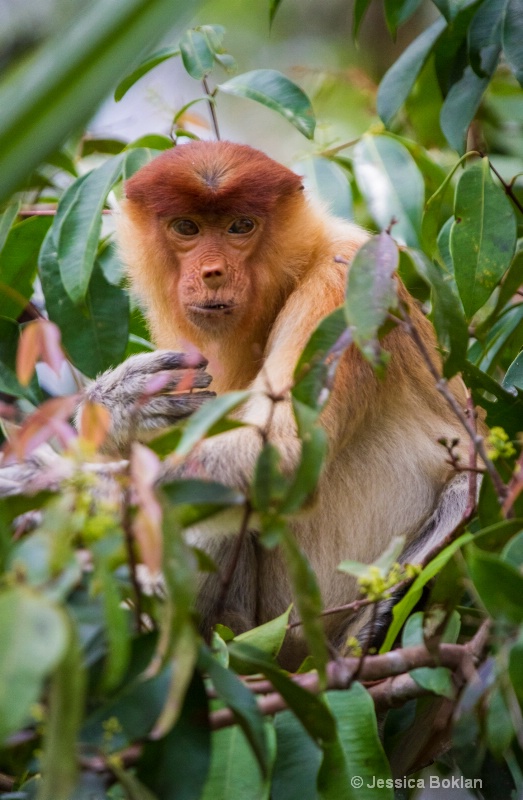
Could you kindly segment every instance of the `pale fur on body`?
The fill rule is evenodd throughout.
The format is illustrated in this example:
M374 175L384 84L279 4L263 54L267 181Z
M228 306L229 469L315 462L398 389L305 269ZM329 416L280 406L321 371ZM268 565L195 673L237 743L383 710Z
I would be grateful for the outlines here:
M290 521L292 529L316 573L326 608L347 603L356 598L355 582L335 570L344 558L372 562L396 535L406 535L411 562L416 560L459 522L464 509L466 490L443 491L454 476L439 438L463 438L462 427L435 388L434 381L407 332L398 326L387 335L383 344L392 356L384 380L377 380L370 366L352 346L339 363L332 394L321 420L328 435L329 453L313 504ZM252 247L245 246L242 259L230 267L227 286L241 300L239 312L217 330L188 318L180 297L200 290L197 271L183 279L176 251L165 231L164 217L147 207L146 191L124 201L119 227L119 244L133 288L142 299L155 344L162 349L185 351L196 348L208 359L208 372L214 377L209 388L217 393L248 388L256 394L239 416L255 426L265 427L271 413L267 392L288 394L297 360L319 321L343 302L348 268L338 257L349 262L368 235L355 225L335 219L308 203L302 192L293 191L275 199L270 214L258 217L260 230ZM205 631L216 621L228 623L238 632L277 616L293 601L282 553L260 547L253 519L219 620L214 615L223 586L214 574L203 576L198 603ZM242 427L201 442L180 469L182 474L210 478L244 489L249 483L263 441L256 427ZM239 529L239 515L232 512L209 521L191 533L191 541L208 550L223 569L229 564ZM284 470L291 472L299 461L300 445L290 403L288 399L273 408L269 437L281 453ZM439 363L432 329L400 283L400 293L435 362ZM342 642L348 625L343 614L325 618L326 629L333 642ZM222 165L237 146L226 143L205 144L204 162L209 153ZM293 666L302 654L299 632L287 646L284 660ZM206 259L219 258L220 236L210 238ZM457 380L451 388L463 406L465 396ZM417 548L414 539L424 529L424 537ZM441 496L445 507L436 513Z

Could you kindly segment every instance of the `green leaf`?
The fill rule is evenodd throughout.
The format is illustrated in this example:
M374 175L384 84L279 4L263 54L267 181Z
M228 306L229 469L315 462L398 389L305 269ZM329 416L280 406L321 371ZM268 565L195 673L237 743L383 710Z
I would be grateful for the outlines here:
M485 0L478 9L470 25L468 33L468 43L470 64L479 77L491 77L496 67L501 48L502 24L505 14L505 8L508 0Z
M77 304L84 299L87 290L97 254L102 222L101 215L108 194L114 184L120 177L125 157L121 154L107 161L101 166L80 179L77 189L71 195L67 194L59 205L53 227L53 233L63 286L72 301Z
M276 715L274 719L274 724L276 735L277 753L272 775L271 800L318 800L316 785L317 776L321 760L321 752L318 746L307 733L294 714L288 710Z
M278 449L268 441L262 448L256 463L251 492L254 509L262 513L269 513L277 510L287 488L285 479L279 468L281 458Z
M377 98L377 107L378 113L385 125L390 126L392 120L407 98L418 76L427 60L434 45L446 27L446 22L444 18L440 17L410 44L384 75L379 86ZM398 3L389 1L389 5L396 9Z
M396 38L397 29L409 19L414 14L421 4L422 0L389 0L385 0L385 15L388 29L392 37Z
M361 786L351 781L345 789L346 794L332 793L322 796L353 798L359 800L392 800L394 794L390 784L391 778L390 768L384 753L378 732L374 704L371 697L361 684L354 682L348 691L327 692L327 702L337 722L339 740L345 760L347 772L350 777L357 776L361 781ZM329 780L328 772L323 764L319 780Z
M510 202L500 187L495 184L491 177L488 159L484 158L463 172L456 189L455 210L455 220L451 227L450 246L456 280L468 320L485 303L511 263L516 241L516 223Z
M364 17L370 4L370 0L355 0L353 15L353 38L356 40Z
M519 83L523 86L523 20L521 10L521 5L519 0L509 0L506 4L502 36L504 53L508 63Z
M212 757L209 775L203 792L199 800L213 800L233 798L244 800L269 800L270 787L268 778L263 779L257 766L251 749L242 730L236 726L214 732L212 736ZM265 724L269 741L273 741L274 736L272 726Z
M153 53L118 84L114 92L114 97L115 101L119 102L126 93L141 77L161 63L168 59L180 55L180 49L171 47L165 47Z
M0 304L3 316L17 319L27 305L33 294L33 286L36 275L38 253L45 235L51 223L53 217L35 216L13 226L8 235L3 248L0 253Z
M122 601L116 580L104 562L97 567L96 576L99 581L104 613L106 634L108 649L103 678L103 691L110 691L117 687L127 668L130 655L130 621L128 608L122 606Z
M268 69L266 70L257 70L241 74L218 86L219 90L232 95L249 98L266 106L282 115L304 135L309 139L313 138L316 123L312 107L309 99L302 89L277 70Z
M181 39L179 44L182 60L185 68L189 75L197 80L201 80L207 76L212 70L214 60L213 55L213 51L209 46L207 39L204 34L197 30L192 29L187 31Z
M393 229L393 233L398 242L412 246L418 246L421 229L422 212L424 201L424 185L422 176L414 160L406 148L396 139L391 136L365 134L353 149L353 165L358 186L366 201L370 212L377 225L384 230L390 226L393 219L397 221Z
M436 263L427 258L422 252L407 248L401 252L400 258L409 260L419 276L431 287L432 319L440 345L446 350L448 354L444 364L444 376L449 378L461 369L465 361L469 339L468 328L463 309L453 274L448 271L443 264Z
M507 371L502 383L503 388L508 389L513 388L511 387L517 388L523 391L523 352L520 352Z
M299 463L280 507L280 513L285 514L295 513L304 507L314 494L323 468L328 447L327 435L324 429L317 423L316 414L312 413L308 406L304 406L293 398L293 407L298 426L298 431L301 441L301 451Z
M210 430L214 426L228 414L246 401L251 393L247 391L234 391L217 397L207 402L192 415L185 428L181 439L176 451L177 456L186 456L191 450Z
M516 624L521 624L523 620L523 578L517 569L494 554L487 553L470 544L466 551L466 561L475 588L482 602L489 613L496 619L501 619Z
M91 117L99 103L104 99L144 47L149 47L172 26L191 16L200 3L195 0L130 0L108 4L105 0L95 0L79 7L78 13L64 16L66 20L53 37L23 61L0 85L0 172L2 176L0 202L9 196L46 157L57 150L62 141Z
M319 411L323 403L323 391L329 376L329 368L325 359L347 329L344 310L341 306L323 319L312 334L300 357L294 373L294 383L292 394L294 400L311 408Z
M468 156L465 155L456 163L433 194L428 200L425 205L422 223L422 238L424 250L432 257L436 259L438 252L437 241L442 221L441 216L443 206L447 197L452 191L451 181L455 173Z
M264 654L250 646L236 640L229 645L230 660L235 670L244 674L254 674L261 673L268 678L307 731L319 743L336 741L336 730L334 720L328 708L321 698L311 693L291 680L284 671L271 661Z
M234 641L247 644L268 655L275 658L278 654L283 643L286 633L292 606L288 606L290 607L282 614L274 619L235 637Z
M48 714L45 732L42 777L42 784L38 793L39 800L70 800L72 791L75 787L78 770L77 749L77 739L84 711L86 677L84 672L83 657L75 632L71 629L69 634L70 640L65 656L51 678L48 697Z
M346 171L333 161L319 156L312 156L293 165L293 170L304 177L304 188L316 199L326 206L334 216L350 220L354 219L351 187Z
M467 66L460 80L454 83L450 89L444 101L440 114L440 122L441 128L450 146L460 154L464 154L468 130L479 106L482 97L489 83L489 78L480 78L471 67Z
M38 700L45 680L61 661L68 645L69 632L67 620L62 611L46 599L44 595L35 593L24 588L7 589L0 593L0 651L3 655L0 661L0 742L28 721L31 706Z
M319 616L323 609L321 596L316 576L305 554L300 547L289 527L284 530L281 541L281 545L290 577L296 606L302 626L303 633L321 681L325 679L328 654L324 629Z
M129 318L129 298L124 290L107 282L99 266L95 265L85 299L85 306L81 307L75 306L62 286L51 228L42 246L40 254L39 270L49 318L59 326L62 334L62 343L70 359L87 376L93 378L99 373L120 362L124 356L127 342Z
M19 340L20 333L18 324L13 320L0 317L0 391L17 398L26 397L36 404L39 399L38 388L35 380L27 387L21 386L16 377L16 356Z
M208 700L203 680L196 671L193 677L185 698L181 714L175 726L165 737L156 741L146 741L143 754L138 765L138 777L162 800L192 800L200 797L207 778L211 761L211 733L207 723L208 709Z
M9 204L5 210L0 216L0 254L4 246L10 230L16 219L22 203L18 201Z
M454 541L442 551L423 569L405 595L393 608L393 620L389 627L385 641L380 649L380 653L388 652L392 647L403 625L411 612L421 597L424 586L443 568L458 549L472 540L473 534L466 533Z
M447 667L440 667L430 668L426 667L411 670L409 673L419 686L438 695L453 699L455 698L456 692L452 679L452 673ZM408 619L403 632L402 641L402 647L410 647L424 644L423 623L424 616L422 612L417 612Z
M275 16L281 3L281 0L269 0L269 22L271 28L274 21Z
M229 670L221 666L211 655L207 649L202 648L200 652L199 664L208 674L218 695L233 711L255 755L263 777L268 774L270 753L267 733L254 696L248 688Z
M389 310L397 306L397 285L393 277L399 262L399 252L396 244L387 232L382 232L363 245L356 254L352 262L349 273L345 301L345 315L355 343L370 363L377 369L383 368L387 358L381 349L378 339L379 331L388 319Z

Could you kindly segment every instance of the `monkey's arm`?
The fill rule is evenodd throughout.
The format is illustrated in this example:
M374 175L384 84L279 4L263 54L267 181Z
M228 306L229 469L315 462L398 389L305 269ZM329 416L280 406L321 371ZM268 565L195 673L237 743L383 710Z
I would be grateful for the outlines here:
M205 389L211 383L211 376L204 371L207 362L203 359L196 360L184 354L166 350L132 356L120 365L100 375L86 390L85 399L106 407L111 415L111 426L104 448L107 453L126 454L133 440L145 441L161 429L166 428L191 414L215 393L208 391L192 391ZM77 417L82 412L80 407ZM173 394L178 388L178 394Z

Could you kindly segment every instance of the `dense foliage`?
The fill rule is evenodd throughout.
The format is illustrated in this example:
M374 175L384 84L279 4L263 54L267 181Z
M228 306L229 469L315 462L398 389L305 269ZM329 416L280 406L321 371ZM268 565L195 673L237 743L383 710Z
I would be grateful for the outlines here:
M276 450L267 442L259 458L251 488L244 494L213 483L176 481L156 493L153 484L160 460L173 450L186 455L201 438L228 429L227 415L246 399L247 393L228 394L205 405L187 424L135 449L119 478L127 501L122 509L105 491L94 468L108 419L94 406L84 417L79 437L69 422L77 398L48 398L53 382L40 362L64 376L66 357L77 385L133 353L151 349L141 312L129 298L107 220L127 178L156 154L194 135L187 121L189 105L175 111L170 137L154 133L133 142L92 138L76 133L111 86L117 99L160 62L179 58L195 83L195 101L211 105L215 124L220 92L254 100L282 115L312 142L315 135L314 102L292 80L270 68L233 75L236 63L224 47L224 30L215 24L190 29L174 44L154 52L151 46L185 3L123 1L115 4L94 3L72 25L69 37L49 42L13 70L0 87L0 168L3 211L0 217L0 410L5 421L5 464L31 456L46 441L45 470L62 478L59 490L0 500L0 794L12 800L235 798L281 800L410 796L425 765L440 756L434 782L457 776L481 797L504 798L523 792L523 478L520 433L523 427L523 239L523 7L520 0L433 0L438 14L385 74L376 96L381 121L355 140L315 146L301 167L314 191L335 210L379 232L356 256L345 307L321 322L296 368L292 399L303 444L300 467L292 481L280 475ZM317 424L338 359L351 337L380 374L387 366L378 338L393 324L409 326L409 316L396 299L390 269L396 270L433 321L444 360L443 374L433 378L450 403L446 380L461 372L471 399L462 425L471 444L469 464L456 463L455 443L443 441L450 461L469 475L471 501L461 525L422 566L397 566L398 543L373 566L346 562L339 568L359 578L363 605L374 606L398 586L404 591L379 654L362 651L354 641L334 660L320 624L322 605L313 572L289 531L288 522L313 492L324 456L325 440ZM231 504L261 514L261 545L284 549L310 656L295 677L278 668L276 657L287 628L289 613L240 637L219 625L209 646L198 635L193 611L196 571L214 569L208 557L185 544L183 529ZM391 35L417 10L421 0L383 0ZM486 440L476 434L474 409L484 416L492 431ZM354 31L356 37L370 0L355 0ZM132 60L137 49L149 52L138 66ZM281 2L272 0L268 12L273 21ZM484 473L478 501L475 488L478 473ZM379 737L376 709L385 724ZM163 582L149 580L162 569Z

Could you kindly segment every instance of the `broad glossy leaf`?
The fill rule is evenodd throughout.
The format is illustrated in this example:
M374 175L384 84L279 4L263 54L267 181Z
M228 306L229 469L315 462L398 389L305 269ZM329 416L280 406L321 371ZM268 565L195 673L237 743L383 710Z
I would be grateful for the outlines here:
M315 492L323 468L328 446L327 435L324 429L316 423L315 414L311 414L310 410L307 406L303 406L297 401L293 399L293 406L298 424L298 430L301 440L301 451L299 463L280 508L280 513L285 514L295 513L309 501ZM306 418L313 416L312 420Z
M481 162L474 164L463 173L456 188L455 217L450 236L450 248L454 265L454 271L467 319L471 318L486 301L511 263L516 241L516 221L511 205L501 188L494 183L491 177L488 159L484 158Z
M323 700L292 681L285 672L264 654L247 644L235 641L230 644L229 648L231 663L237 671L246 674L254 674L261 673L269 679L275 688L284 698L288 706L298 718L309 734L319 742L327 741L334 742L336 737L336 728L333 718Z
M520 352L507 371L502 383L503 388L507 389L514 387L523 391L523 352Z
M440 116L440 122L441 128L450 146L455 149L458 153L463 154L465 150L467 132L479 106L482 97L489 83L489 78L479 77L470 66L467 66L460 80L452 85L444 101Z
M356 39L358 35L361 24L368 8L370 4L370 0L355 0L354 6L353 17L353 38Z
M188 421L175 454L181 457L187 455L190 451L210 430L214 426L228 414L246 401L251 394L247 391L235 391L217 397L207 402L194 413Z
M436 263L427 258L421 251L416 251L408 248L401 252L400 259L409 259L415 270L431 288L432 312L432 318L439 342L448 354L444 364L444 373L447 378L451 377L461 369L466 357L469 338L468 327L465 317L461 300L458 293L453 274L446 270L443 264Z
M304 135L309 139L313 138L316 123L313 110L309 99L302 89L277 70L268 69L266 70L257 70L241 74L220 85L219 90L226 93L255 100L282 115Z
M65 653L68 645L69 631L66 617L60 609L46 599L44 595L23 588L3 590L0 594L0 652L3 656L0 660L0 742L27 722L32 704L38 700L44 681L58 665Z
M478 9L470 25L468 34L469 57L471 66L479 77L491 77L497 63L501 48L502 28L507 0L485 0Z
M211 733L207 723L208 701L203 680L199 674L195 672L184 701L182 712L176 724L168 734L160 740L145 743L143 755L138 765L138 777L154 792L159 800L193 800L200 797L208 775L211 759Z
M19 68L0 85L0 172L2 176L0 202L9 196L46 157L54 152L68 135L77 130L90 118L98 105L112 89L124 71L132 66L138 53L165 35L169 28L190 17L200 3L196 0L127 0L126 2L108 3L104 0L81 5L77 14L63 16L67 19L53 37L20 64Z
M15 222L21 205L20 201L10 203L0 216L0 254L3 248L10 231L11 227Z
M45 235L51 224L52 217L34 216L17 224L12 227L0 252L0 305L2 316L17 319L27 305L33 294L33 286L36 275L38 253Z
M219 697L233 710L258 762L262 775L266 776L269 769L270 748L266 730L254 696L236 676L233 672L221 666L211 655L208 650L201 649L199 664L208 674Z
M299 545L291 531L288 527L282 538L281 544L291 581L295 603L302 625L302 630L321 681L325 678L326 665L328 661L328 653L324 629L319 616L323 608L321 596L316 576L305 554Z
M287 487L287 483L279 467L280 461L280 454L277 448L268 441L263 446L256 463L254 477L252 485L252 500L254 508L261 513L269 513L278 509Z
M81 307L75 306L66 293L62 284L51 229L45 239L40 253L39 270L49 318L58 325L62 334L62 343L72 362L86 375L93 378L99 373L120 362L124 355L127 342L129 318L129 301L127 293L122 289L107 282L100 268L95 265L85 299L85 305Z
M344 310L340 307L323 319L311 336L299 360L294 373L294 386L292 390L293 399L315 410L319 410L322 404L324 389L329 376L329 367L326 363L326 357L347 329Z
M164 47L152 54L118 84L114 92L114 97L115 101L119 101L134 84L145 74L167 59L180 55L180 49L171 47Z
M108 194L114 184L120 177L125 156L121 154L107 161L101 166L80 179L77 188L66 194L59 205L53 228L53 237L55 242L62 283L71 300L77 304L84 299L95 262L101 230L101 214Z
M379 87L377 99L377 110L385 125L389 126L397 112L405 101L439 37L446 27L446 22L444 18L440 17L411 43L389 69L382 79ZM388 4L397 9L397 4L394 0Z
M384 784L391 777L390 768L384 753L378 732L374 704L370 696L361 684L355 682L348 691L327 692L327 702L337 722L339 739L344 755L349 777L357 776L363 780L361 786L350 783L346 790L346 795L337 795L358 800L393 800L393 789L389 786L379 786L378 781L383 780Z
M519 83L523 86L523 18L520 0L509 0L506 4L502 36L503 38L503 47L506 58Z
M354 219L351 187L346 171L333 161L319 156L312 156L311 158L301 161L293 166L294 171L303 176L305 189L316 199L322 202L334 216L350 220Z
M370 212L378 226L385 230L396 220L392 232L398 242L412 246L418 246L424 200L424 186L423 179L414 160L406 148L393 137L365 134L353 149L353 165L358 185L367 203Z
M307 733L294 714L290 711L285 711L275 716L274 723L276 734L277 753L272 775L271 800L318 800L316 785L317 775L321 761L321 752L318 746Z
M434 3L446 19L451 23L461 11L469 5L473 4L475 0L433 0Z
M472 540L473 534L467 533L457 539L442 551L423 569L405 595L393 608L393 620L389 627L385 641L380 649L381 653L388 652L392 647L398 634L409 615L421 597L423 588L446 564L458 549Z
M501 560L497 555L485 552L472 545L466 549L466 561L475 588L482 602L489 613L496 619L501 619L516 624L521 624L523 620L523 578L518 570L510 564Z
M274 619L233 638L237 642L244 643L256 648L271 657L276 657L280 650L287 631L287 627L292 606L289 606L288 610Z
M517 345L521 340L521 334L523 327L523 308L521 303L508 307L487 333L485 340L481 342L475 342L471 347L468 355L469 359L485 372L493 373L497 365L504 355L508 346L515 341Z
M442 221L442 208L444 207L445 201L450 199L449 196L453 190L451 181L455 173L465 160L467 156L463 156L448 173L436 190L428 200L425 205L422 222L422 236L423 248L431 257L436 258L438 253L438 236Z
M423 668L413 669L409 673L419 686L439 695L444 696L450 699L454 698L456 693L452 680L452 676L450 670L445 667L439 667L431 668L425 667ZM403 632L402 641L402 648L410 647L424 644L423 621L424 616L422 612L417 612L408 619Z
M378 369L386 363L386 358L379 344L378 337L381 328L387 322L389 311L397 306L397 285L393 277L399 262L399 252L396 244L389 234L384 231L367 242L359 249L352 262L349 272L345 303L345 317L355 343L367 359Z
M385 0L385 15L388 28L393 38L396 38L397 29L412 16L421 4L422 0Z
M214 60L213 55L213 51L210 47L205 35L198 30L191 29L187 31L181 39L179 44L182 60L185 68L189 75L197 80L201 80L209 74L212 69Z
M75 786L78 772L77 749L77 740L84 711L86 679L82 653L76 636L69 621L69 645L63 659L51 678L48 695L48 713L44 743L42 782L39 793L40 800L70 800L72 791Z
M212 736L212 757L209 775L202 794L198 800L215 800L229 798L237 798L243 800L269 800L270 792L269 778L263 779L251 749L241 728L235 726L214 732ZM272 726L267 721L265 725L269 741L273 740Z

